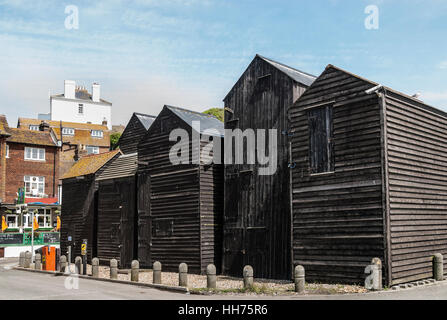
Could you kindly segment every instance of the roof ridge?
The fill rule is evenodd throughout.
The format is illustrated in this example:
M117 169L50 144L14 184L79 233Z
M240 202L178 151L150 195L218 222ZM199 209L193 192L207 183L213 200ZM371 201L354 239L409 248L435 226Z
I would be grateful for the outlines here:
M192 113L199 115L204 116L218 120L220 120L216 118L216 117L210 114L203 113L196 111L191 110L183 108L170 105L165 105L165 107L170 108L176 109L182 111L184 111Z
M295 68L285 64L269 58L263 56L259 54L257 54L255 55L262 59L278 64L286 68L290 69L294 71L296 71L308 76L315 78L317 78L318 77L309 73Z

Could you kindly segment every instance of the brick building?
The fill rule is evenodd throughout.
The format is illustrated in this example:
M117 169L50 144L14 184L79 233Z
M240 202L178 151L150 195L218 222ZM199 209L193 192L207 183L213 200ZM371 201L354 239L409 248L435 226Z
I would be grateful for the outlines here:
M102 125L85 123L77 123L56 121L22 118L18 118L17 128L26 131L50 131L61 144L61 150L58 176L61 177L74 165L77 160L87 155L104 153L110 151L110 131L108 130L107 123L103 123Z
M32 227L30 216L32 210L34 212L39 224L39 228L43 230L53 230L57 214L60 207L58 203L59 189L59 167L60 147L56 137L52 131L39 131L23 130L9 127L5 116L0 116L1 154L1 173L0 178L1 192L0 196L1 202L1 215L5 216L8 226L7 232L15 232ZM18 212L16 205L19 188L23 188L28 206L26 213Z

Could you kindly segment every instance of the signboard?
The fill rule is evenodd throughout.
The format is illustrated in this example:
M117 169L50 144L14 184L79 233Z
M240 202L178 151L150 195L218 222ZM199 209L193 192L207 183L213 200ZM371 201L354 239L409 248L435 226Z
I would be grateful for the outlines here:
M82 244L81 247L81 255L84 256L87 254L87 241L88 240L84 239Z
M43 243L49 244L53 244L61 242L60 241L60 234L58 233L44 233L43 236Z
M0 236L0 245L14 245L12 244L22 245L23 243L23 234L19 233L1 233Z

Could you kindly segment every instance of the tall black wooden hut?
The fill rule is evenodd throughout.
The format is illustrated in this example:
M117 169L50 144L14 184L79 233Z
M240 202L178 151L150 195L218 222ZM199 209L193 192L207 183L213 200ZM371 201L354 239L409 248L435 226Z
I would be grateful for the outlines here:
M306 278L310 280L355 283L362 283L365 277L364 270L374 257L382 258L385 284L392 285L432 277L432 257L434 253L447 253L447 121L447 114L416 99L330 65L291 108L293 163L293 242L294 264L302 264L306 269Z
M136 192L137 153L122 155L108 163L96 179L98 186L97 238L97 256L102 264L108 264L111 259L116 259L119 263L119 268L130 268L132 260L137 259L137 213L136 209L137 201Z
M234 164L234 153L232 164L225 164L225 195L223 273L235 276L241 276L243 267L248 264L253 266L256 278L290 279L292 266L291 253L290 186L289 167L289 129L288 108L299 98L310 84L315 80L313 76L264 57L257 55L225 98L225 129L255 129L278 129L278 158L276 174L270 175L259 175L259 169L262 165L254 164Z
M223 148L223 123L212 116L171 106L165 106L138 146L139 171L138 181L139 245L138 259L143 266L151 266L154 261L161 261L164 270L178 270L178 265L183 262L187 263L190 271L194 273L204 273L208 264L214 263L219 269L221 263L223 198L223 164L204 164L202 156L197 164L191 163L193 154L197 156L198 148L191 138L194 133L203 137L205 129L216 129L216 133L210 135L215 143L220 142ZM184 129L191 139L184 143L189 149L189 155L185 157L189 164L174 164L170 161L169 152L178 141L170 141L170 134L175 129ZM200 132L193 128L193 122L200 123ZM200 152L207 143L200 142Z
M103 168L106 164L119 156L119 150L101 154L86 156L80 159L62 178L62 186L63 190L62 195L61 222L61 252L65 255L70 244L72 247L72 262L75 256L80 256L81 252L81 246L83 239L88 239L88 260L97 255L96 237L97 233L97 226L98 184L96 180L97 175L101 174Z
M118 144L121 151L125 154L129 154L136 153L138 148L138 144L140 140L145 134L155 119L157 117L149 115L135 112L132 116L127 125L121 136Z

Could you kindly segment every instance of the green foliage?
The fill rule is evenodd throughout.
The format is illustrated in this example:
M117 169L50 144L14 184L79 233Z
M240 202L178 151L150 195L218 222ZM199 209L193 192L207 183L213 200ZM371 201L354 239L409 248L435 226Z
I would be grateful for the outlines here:
M211 108L207 110L203 112L203 113L215 116L218 119L222 122L224 122L224 109L222 108Z
M118 143L121 136L121 133L117 132L110 134L110 149L112 150L116 150L118 147Z

